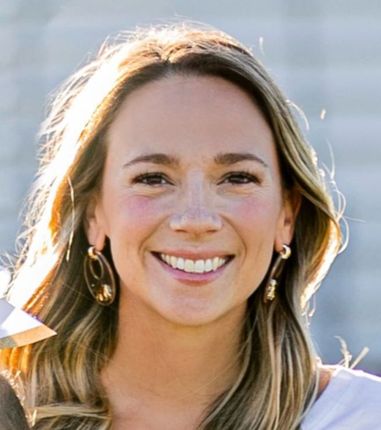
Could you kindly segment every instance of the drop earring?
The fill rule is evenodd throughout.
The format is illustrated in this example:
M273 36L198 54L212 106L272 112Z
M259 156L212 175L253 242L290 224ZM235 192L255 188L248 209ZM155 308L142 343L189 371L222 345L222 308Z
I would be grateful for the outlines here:
M283 249L278 255L274 263L270 273L264 295L264 303L270 302L274 300L276 296L276 292L278 285L278 278L283 267L285 261L290 257L291 253L291 248L287 245L283 243Z
M111 305L115 299L116 293L116 284L113 270L105 256L93 246L88 248L88 250L84 262L84 275L87 286L91 294L98 304L105 306Z

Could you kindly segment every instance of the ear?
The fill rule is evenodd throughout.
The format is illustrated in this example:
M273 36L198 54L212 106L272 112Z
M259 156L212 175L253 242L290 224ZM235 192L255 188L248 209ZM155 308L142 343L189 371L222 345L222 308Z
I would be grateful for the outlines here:
M105 226L105 221L104 216L99 199L98 197L93 197L90 201L87 207L85 217L85 230L88 241L90 245L94 246L97 250L101 251L104 247L106 239Z
M274 247L277 252L281 252L284 244L289 245L291 242L293 237L296 219L300 209L302 198L299 192L292 190L285 190L283 193L283 202L278 222L277 230Z

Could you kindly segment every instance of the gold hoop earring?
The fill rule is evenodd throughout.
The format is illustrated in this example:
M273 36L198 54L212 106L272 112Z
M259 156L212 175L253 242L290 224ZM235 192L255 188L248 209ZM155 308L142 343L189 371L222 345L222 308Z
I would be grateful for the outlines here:
M272 268L268 279L269 279L265 290L264 299L264 303L270 302L274 300L276 296L276 290L278 286L278 278L281 271L283 267L285 261L290 257L291 253L291 248L287 245L283 243L283 248L277 257Z
M116 293L116 284L113 270L109 263L102 253L93 246L88 248L88 250L84 262L84 275L87 286L91 294L98 304L105 306L111 305L115 299Z

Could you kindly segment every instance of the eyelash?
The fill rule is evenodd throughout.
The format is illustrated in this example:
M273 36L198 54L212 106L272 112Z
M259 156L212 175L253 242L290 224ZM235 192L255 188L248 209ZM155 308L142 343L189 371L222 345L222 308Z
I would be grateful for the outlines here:
M234 182L233 185L245 185L249 183L253 183L258 184L261 182L257 176L250 173L246 171L236 171L228 174L224 176L223 181L230 178L235 177L240 177L245 179L245 182ZM149 186L159 186L165 184L162 182L159 183L157 182L153 184L151 183L143 182L155 178L161 178L161 182L164 179L169 182L165 175L160 172L149 172L138 175L133 180L134 184L138 183L142 183Z

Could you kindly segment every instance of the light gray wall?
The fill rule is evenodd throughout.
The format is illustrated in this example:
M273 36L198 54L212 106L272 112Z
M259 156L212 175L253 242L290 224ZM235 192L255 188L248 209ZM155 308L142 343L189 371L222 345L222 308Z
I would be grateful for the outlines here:
M18 214L36 168L36 134L45 109L47 96L60 82L85 61L88 53L95 53L98 46L108 34L142 25L179 17L207 22L232 34L253 47L290 98L304 110L310 122L309 139L318 152L323 163L331 167L330 147L333 151L337 184L348 200L346 214L350 229L349 247L338 259L316 298L316 311L312 326L314 337L324 358L330 362L340 361L340 347L335 335L344 338L355 357L367 345L371 351L359 367L381 373L381 344L380 340L381 312L381 222L380 171L381 151L381 102L381 2L377 0L308 0L239 0L235 1L217 0L200 1L180 0L75 0L0 0L0 251L12 251L19 223ZM320 118L323 108L326 112L325 119Z

